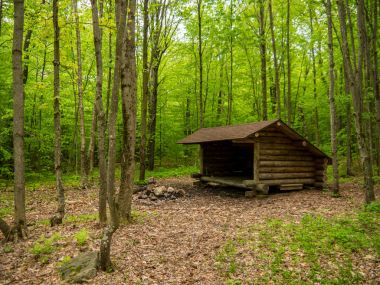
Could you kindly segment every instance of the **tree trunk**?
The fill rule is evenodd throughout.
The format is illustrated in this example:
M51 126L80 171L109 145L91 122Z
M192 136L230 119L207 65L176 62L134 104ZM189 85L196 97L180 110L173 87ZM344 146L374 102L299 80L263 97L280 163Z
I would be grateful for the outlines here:
M144 0L144 5L143 9L144 9L143 15L144 19L143 26L143 64L142 62L143 68L142 96L141 109L141 132L140 155L140 165L139 180L142 181L145 179L145 172L146 160L145 156L146 148L146 129L147 105L149 93L148 84L149 79L148 58L148 38L149 16L148 10L149 8L149 0Z
M26 225L25 202L25 170L24 147L24 97L23 82L22 59L22 47L24 23L24 0L14 0L14 20L13 43L12 52L13 74L13 108L14 112L13 117L13 146L14 168L14 202L15 210L14 214L15 230L21 239L25 236Z
M347 136L347 143L346 141L347 146L347 150L346 171L346 175L349 176L354 176L354 174L352 170L352 131L351 112L351 104L348 102L346 105L346 112L347 124L346 128Z
M265 25L264 4L264 0L260 0L260 12L259 21L260 27L259 25L260 43L260 48L261 68L261 72L262 94L262 112L263 118L262 116L263 121L268 119L267 110L267 83L266 76L267 78L266 71L266 48L265 29Z
M107 179L106 158L105 143L106 121L103 105L102 98L103 74L102 47L102 31L99 25L99 18L97 4L97 0L91 0L94 41L96 65L96 69L97 73L96 78L96 108L98 128L98 147L99 169L100 180L99 195L99 218L100 224L105 225L107 221L106 202L107 204Z
M2 30L3 14L3 0L0 0L0 37L2 34Z
M319 119L318 105L317 92L317 80L316 73L317 75L316 65L315 52L314 41L312 38L311 43L312 67L313 81L313 87L314 109L314 116L315 136L315 140L316 146L320 147L320 140ZM310 4L309 9L310 29L310 34L314 36L313 21L312 8Z
M287 59L287 106L287 123L290 127L291 123L292 112L291 93L291 68L290 47L290 0L288 0L287 3L287 41L286 45Z
M85 125L84 117L83 94L83 82L82 67L81 44L81 38L79 21L78 8L77 0L73 0L73 7L75 22L76 39L77 71L77 82L78 94L79 108L80 134L80 162L81 184L81 188L86 188L88 183L88 178L86 148Z
M203 50L202 43L203 45L202 36L202 0L197 0L197 7L198 29L198 45L199 67L199 107L200 117L199 124L200 128L203 128L204 124L203 103L203 54Z
M331 2L331 0L327 0L326 11L327 11L328 29L328 37L329 59L329 77L330 81L329 86L329 96L330 114L331 136L332 157L333 169L333 177L334 179L332 189L333 195L338 196L339 194L339 178L338 165L337 142L337 133L336 114L336 110L334 94L334 83L335 85L334 68L335 65L334 60L333 42L332 27Z
M230 0L230 48L230 74L228 98L227 122L227 125L230 125L232 120L232 114L233 94L233 0ZM209 68L208 70L207 74L208 76ZM208 85L208 81L207 79L207 83ZM206 93L206 97L207 99L207 95ZM206 91L207 93L207 88ZM205 109L204 112L205 114Z
M115 14L117 31L116 40L116 46L113 84L108 125L108 135L109 139L108 154L107 177L107 197L110 213L110 223L103 231L103 238L101 239L99 261L100 269L106 271L112 269L112 265L110 257L110 251L113 233L116 231L119 226L119 212L115 194L115 177L116 155L116 126L120 85L120 75L123 46L123 41L125 33L126 17L126 0L116 0L115 9Z
M158 66L154 65L151 72L152 89L149 102L149 117L148 126L149 130L148 147L148 169L152 171L154 168L155 154L156 132L156 127L157 107L158 85Z
M338 11L342 37L342 46L344 61L345 73L349 86L353 101L355 125L357 140L360 154L364 177L365 203L369 203L375 200L372 172L372 166L366 142L366 133L363 129L362 120L363 103L362 80L363 55L360 47L357 61L359 62L353 66L351 61L347 38L346 19L346 12L343 0L336 0L338 7ZM363 2L362 0L358 0L357 9L358 7L358 21L359 43L364 40L363 30L364 22L362 10Z
M134 180L135 159L134 159L136 138L136 114L137 84L136 62L135 53L135 22L136 0L129 0L128 11L128 21L124 47L121 74L122 105L123 117L123 141L121 165L121 180L118 203L121 218L131 221L131 209Z
M58 206L56 214L52 217L50 221L52 226L57 224L61 224L65 213L65 202L64 191L62 183L61 154L61 125L60 121L61 117L60 110L60 70L59 72L60 64L60 30L58 22L58 0L53 0L53 15L54 37L54 85L54 129L55 136L54 155L54 162L56 181L56 187Z
M279 68L277 58L276 44L274 30L273 12L272 9L272 2L273 1L269 0L269 12L270 22L271 38L272 42L273 58L274 63L275 79L275 94L277 109L277 118L281 118L281 100L280 87L279 72Z

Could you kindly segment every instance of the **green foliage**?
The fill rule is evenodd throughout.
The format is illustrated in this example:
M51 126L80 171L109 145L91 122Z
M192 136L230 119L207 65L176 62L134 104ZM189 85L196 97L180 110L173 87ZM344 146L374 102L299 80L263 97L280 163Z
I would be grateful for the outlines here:
M10 253L14 251L13 247L11 245L7 244L5 244L3 248L3 252L6 253Z
M66 223L83 223L92 221L96 221L98 218L98 214L96 213L91 213L93 214L89 214L71 215L66 215L64 218L63 222Z
M71 256L65 256L57 263L57 267L59 268L70 262L72 260Z
M1 207L0 210L0 218L1 218L11 215L13 213L13 209L10 207Z
M58 233L54 233L52 236L48 237L48 238L42 235L33 245L30 250L30 251L40 262L44 264L48 262L49 260L49 255L55 251L57 246L56 243L63 237Z
M87 230L88 229L82 229L74 235L74 237L76 241L77 245L82 246L84 246L87 242L89 238L89 234Z
M232 240L228 240L216 257L216 263L218 268L225 277L232 278L249 274L249 269L236 265L241 262L242 255L237 253L243 252L247 255L254 257L262 274L252 277L253 283L300 284L312 283L327 284L362 284L364 276L354 265L351 259L355 256L369 256L380 257L380 202L373 202L356 215L343 218L325 218L321 216L305 215L300 222L288 222L278 219L271 219L264 224L256 225L244 230Z
M186 176L199 170L194 166L180 166L178 167L167 168L165 167L159 167L157 168L153 171L147 171L146 174L147 177L163 178L174 177ZM136 177L135 175L135 181L136 179L137 175Z

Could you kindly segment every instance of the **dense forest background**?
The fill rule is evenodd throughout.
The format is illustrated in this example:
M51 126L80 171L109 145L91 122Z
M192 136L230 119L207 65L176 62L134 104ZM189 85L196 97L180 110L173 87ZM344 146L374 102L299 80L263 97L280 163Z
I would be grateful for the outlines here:
M148 61L147 136L148 168L154 168L152 160L158 165L194 164L197 159L196 150L177 145L176 141L199 128L281 118L325 152L330 154L329 58L326 5L325 1L283 0L276 1L222 0L189 1L179 0L148 1L147 53ZM84 134L86 141L86 151L97 153L97 147L88 146L94 143L94 103L96 83L96 71L90 1L79 1L77 13L72 1L60 1L59 16L61 66L61 83L62 165L65 172L80 172L81 131L80 126L81 115L79 93L83 93ZM26 1L23 52L23 76L25 95L25 152L27 172L53 171L54 158L53 91L53 27L51 2L44 1ZM333 45L335 64L334 68L338 150L342 175L352 173L351 155L359 166L359 152L355 134L352 99L344 72L344 57L342 51L342 37L337 4L332 4ZM0 1L0 177L11 178L13 174L12 157L12 65L13 5L7 0ZM377 1L365 1L364 11L366 52L362 66L363 79L362 115L368 147L375 166L375 173L379 173L378 133L376 129L376 104L378 95L378 49L379 45L377 17L379 7ZM101 25L103 36L103 98L107 116L109 112L115 52L116 28L112 1L101 2ZM143 0L136 4L136 48L138 81L137 147L141 139L141 107L143 88ZM359 36L357 1L340 1L345 9L350 56L355 63L362 40ZM123 136L118 135L117 145L119 161ZM120 135L122 127L122 113L119 111L117 127ZM78 31L81 61L78 65ZM136 147L136 161L140 159L140 148ZM78 74L82 77L81 91L78 87ZM96 166L98 160L91 162Z

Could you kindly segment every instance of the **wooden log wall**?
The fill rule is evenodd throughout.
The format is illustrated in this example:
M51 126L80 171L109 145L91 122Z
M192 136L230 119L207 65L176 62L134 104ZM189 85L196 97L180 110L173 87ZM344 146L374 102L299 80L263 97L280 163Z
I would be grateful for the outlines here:
M310 184L318 186L326 182L325 172L327 165L327 159L323 158L318 158L307 149L305 142L298 140L293 140L280 131L280 126L274 126L255 134L252 139L260 145L259 158L259 182L270 185L293 184Z

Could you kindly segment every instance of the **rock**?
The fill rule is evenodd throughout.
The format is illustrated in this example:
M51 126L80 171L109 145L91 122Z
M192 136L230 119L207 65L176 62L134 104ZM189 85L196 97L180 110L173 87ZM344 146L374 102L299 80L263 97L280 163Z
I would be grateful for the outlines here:
M177 197L181 197L186 195L186 192L182 189L177 189L176 191L176 195Z
M152 192L149 196L149 199L153 201L156 201L157 199L157 198Z
M134 185L133 192L134 193L138 193L146 190L147 188L147 186L145 185Z
M171 193L175 192L175 189L174 188L169 186L167 189L168 194L169 193Z
M58 268L61 277L65 282L73 284L74 283L82 283L87 281L95 277L97 272L98 258L98 252L86 252L86 253L79 255L75 257Z
M147 181L148 184L156 184L157 182L155 178L153 177L149 177Z
M163 196L164 194L165 191L166 193L166 187L164 186L158 186L160 187L156 187L153 191L154 195L158 197Z

